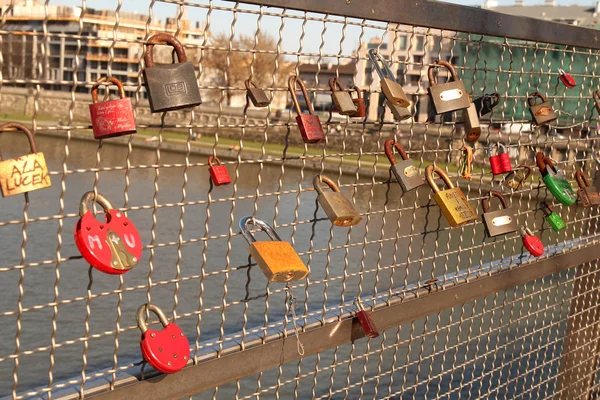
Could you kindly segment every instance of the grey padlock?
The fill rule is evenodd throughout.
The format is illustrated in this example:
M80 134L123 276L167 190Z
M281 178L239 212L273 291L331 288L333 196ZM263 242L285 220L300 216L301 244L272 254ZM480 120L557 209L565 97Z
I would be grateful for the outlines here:
M385 153L391 165L390 169L405 193L412 190L425 183L424 177L419 174L418 168L414 166L413 161L409 159L403 147L396 140L389 138L385 143ZM397 150L403 160L398 163L395 159L392 146Z
M518 227L516 219L512 210L507 205L506 201L502 195L502 194L496 191L490 191L482 200L482 208L484 212L482 216L485 227L489 237L493 237L517 231ZM488 203L492 197L497 197L500 201L502 209L490 212Z
M480 123L475 104L471 103L468 108L462 110L462 114L463 124L465 132L466 137L466 141L472 143L478 140L481 134Z
M402 121L410 119L412 116L410 108L408 108L397 106L393 104L386 99L385 103L390 109L395 120L398 121Z
M317 200L329 218L333 225L343 227L356 225L363 219L352 204L340 191L339 187L328 177L321 175L316 175L313 180L313 184L314 188L318 194ZM324 192L321 183L327 184L332 190L332 192Z
M255 107L266 107L270 104L270 100L263 89L257 87L251 79L247 79L245 82L245 86L247 90L247 95Z
M538 126L549 124L549 123L554 121L558 118L554 111L550 102L546 101L545 97L538 92L534 92L528 96L528 101L530 112L535 122ZM537 99L541 99L541 103L537 103Z
M378 53L376 49L369 49L368 55L380 78L380 84L384 95L389 102L400 107L409 107L410 103L401 85L396 80L392 72L384 58ZM379 63L381 63L383 70L380 66Z
M446 61L438 60L431 65L428 70L428 74L429 86L428 91L433 103L437 115L468 108L471 103L462 81L458 79L454 67ZM433 74L435 67L446 67L450 72L451 76L450 81L439 85Z

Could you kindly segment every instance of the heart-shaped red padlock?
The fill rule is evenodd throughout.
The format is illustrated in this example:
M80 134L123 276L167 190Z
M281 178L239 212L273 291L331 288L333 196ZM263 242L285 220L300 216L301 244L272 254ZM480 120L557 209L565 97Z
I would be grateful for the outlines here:
M524 228L522 234L523 244L526 248L533 256L538 257L544 254L544 248L543 244L540 239L536 236L527 228Z
M122 274L130 270L138 263L142 253L142 245L140 236L134 224L120 212L114 209L109 201L102 195L98 193L96 197L92 191L85 193L81 200L79 213L81 217L75 227L74 235L76 244L84 259L96 269L109 274ZM88 205L90 201L95 201L104 208L106 222L102 223L96 219L94 215L89 209Z
M190 349L188 340L180 328L174 323L169 323L165 315L161 309L153 305L144 304L138 308L137 315L137 323L142 333L140 345L144 359L156 369L161 372L169 374L179 371L186 366L190 356ZM148 329L145 319L145 314L147 310L157 315L164 329L158 331L156 330Z

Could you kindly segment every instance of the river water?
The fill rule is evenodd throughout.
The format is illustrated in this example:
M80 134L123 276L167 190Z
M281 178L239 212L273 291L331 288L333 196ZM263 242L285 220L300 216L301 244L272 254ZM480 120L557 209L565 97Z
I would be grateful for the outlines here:
M149 298L172 318L174 309L191 343L217 340L221 334L237 333L242 326L246 298L256 298L248 303L247 328L264 325L266 280L257 267L247 271L247 243L237 234L228 247L228 232L237 233L237 220L258 210L257 215L271 223L276 215L277 226L313 219L316 209L315 192L284 193L298 189L301 169L267 165L261 171L258 163L243 164L237 171L235 202L230 199L234 194L234 186L211 188L206 166L187 167L186 206L182 213L184 174L185 154L161 151L159 162L155 150L134 148L130 158L129 185L125 199L128 148L105 143L99 151L96 142L69 141L66 176L52 175L52 187L30 193L29 219L43 219L27 224L22 288L17 393L48 385L50 366L53 358L52 380L80 379L82 369L87 373L113 367L115 347L118 340L117 365L141 361L135 310ZM521 252L520 239L487 239L485 248L468 249L484 240L483 224L450 230L431 199L428 185L404 196L398 185L372 184L370 179L359 179L355 201L358 210L373 213L348 234L348 229L334 228L324 219L277 230L284 241L293 236L297 252L319 251L301 258L311 267L310 286L296 289L300 314L305 313L305 303L311 312L352 300L361 291L365 295L450 272ZM139 264L121 278L91 270L80 256L72 238L81 196L96 185L99 192L108 197L115 207L129 206L128 217L137 227L146 248ZM15 362L7 357L15 353L21 270L13 267L22 264L22 223L0 225L0 266L2 270L0 311L2 339L0 343L0 394L10 395L13 388ZM38 151L44 152L50 171L62 172L66 140L41 136L37 138ZM24 196L19 195L2 199L0 222L23 220ZM28 145L23 135L4 133L0 136L0 148L5 159L17 156ZM268 310L269 323L282 319L286 310L281 285L272 284ZM580 226L570 225L565 233L555 234L546 229L542 237L546 243L578 235ZM513 197L513 206L525 209L536 205L525 198ZM306 169L302 187L311 187L314 171ZM528 226L541 226L542 215L538 212ZM343 175L342 184L356 183L356 177ZM205 157L189 156L189 163L206 162ZM128 329L116 336L114 332L117 320L121 329ZM90 168L115 168L95 174ZM574 217L578 209L573 206L567 218ZM388 268L409 261L409 267ZM223 389L224 398L235 388ZM326 215L319 208L317 215L321 219ZM47 305L58 300L58 309ZM233 178L235 166L227 165ZM57 265L56 258L68 259ZM61 214L61 194L65 208ZM465 250L444 255L459 248ZM255 205L257 187L260 195ZM208 231L205 226L209 214Z

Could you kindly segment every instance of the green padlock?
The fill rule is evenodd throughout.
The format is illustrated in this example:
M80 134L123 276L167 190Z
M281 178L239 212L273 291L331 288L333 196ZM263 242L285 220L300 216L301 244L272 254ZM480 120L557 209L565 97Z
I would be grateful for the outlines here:
M536 162L541 172L543 181L548 189L558 201L565 205L569 206L575 203L577 199L576 194L568 180L564 174L554 166L550 159L541 152L536 153Z
M562 219L559 214L555 212L550 205L545 202L540 202L540 206L545 216L545 220L549 223L553 230L557 232L565 228L566 228L566 224Z

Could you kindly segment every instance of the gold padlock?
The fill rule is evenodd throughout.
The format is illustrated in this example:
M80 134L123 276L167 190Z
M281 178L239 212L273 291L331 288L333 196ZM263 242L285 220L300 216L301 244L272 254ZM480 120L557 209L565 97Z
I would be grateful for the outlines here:
M452 227L458 226L476 219L477 215L463 193L460 188L454 187L449 178L440 168L429 165L426 169L426 179L434 193L434 198L440 209ZM445 182L449 189L441 191L433 179L433 173L436 173Z
M45 160L44 154L37 151L36 144L32 132L25 125L15 122L11 122L0 125L0 132L11 130L19 130L26 134L29 141L31 153L27 155L12 159L2 161L2 157L0 153L0 183L3 197L24 193L51 186L50 178Z
M377 50L378 49L369 49L368 55L380 78L380 83L383 94L390 103L397 106L406 108L410 106L410 103L401 85L396 80L389 66L385 60Z
M343 227L356 225L363 219L352 204L340 191L339 187L329 178L323 175L316 175L313 180L314 188L318 194L317 200L329 218L333 225ZM326 183L333 191L325 193L320 183Z
M239 224L240 231L242 235L250 245L248 250L269 281L276 282L287 282L300 280L306 278L309 273L308 269L293 248L290 243L282 241L272 227L262 220L255 217L247 216L241 218ZM257 227L266 233L272 241L257 241L249 230L254 227Z
M331 94L332 100L336 108L338 113L342 115L352 115L356 113L357 109L354 103L350 94L342 85L337 78L333 77L329 79L329 86L332 93Z

